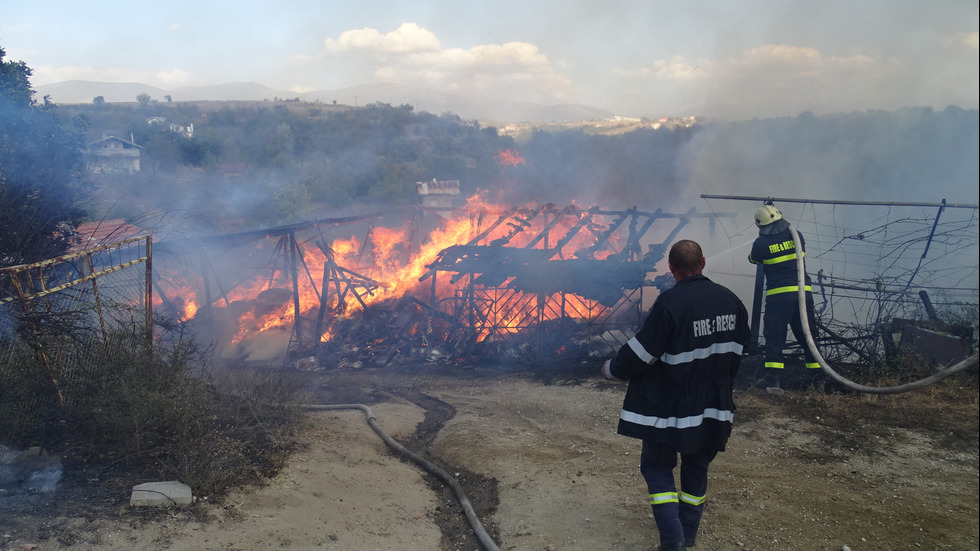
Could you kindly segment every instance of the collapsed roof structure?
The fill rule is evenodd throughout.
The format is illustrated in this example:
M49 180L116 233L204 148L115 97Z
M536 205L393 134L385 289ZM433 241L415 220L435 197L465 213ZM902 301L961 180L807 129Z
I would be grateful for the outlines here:
M734 214L683 212L589 209L549 204L504 208L482 204L459 209L418 207L409 211L314 221L234 235L200 239L169 247L187 251L188 244L200 254L201 275L167 289L157 286L161 300L177 317L189 317L173 293L195 300L194 319L235 326L213 333L226 335L226 357L253 360L260 356L247 342L257 337L255 317L276 316L279 335L288 335L288 344L282 354L288 364L299 359L319 365L370 360L387 363L406 355L459 359L516 359L539 362L617 348L625 341L623 332L637 328L642 320L644 292L673 282L669 276L650 279L677 234L694 221L707 221L713 230L715 221ZM233 258L266 259L262 264L223 270ZM384 227L398 234L382 243ZM249 330L240 322L245 316L255 327ZM258 253L274 240L273 252Z

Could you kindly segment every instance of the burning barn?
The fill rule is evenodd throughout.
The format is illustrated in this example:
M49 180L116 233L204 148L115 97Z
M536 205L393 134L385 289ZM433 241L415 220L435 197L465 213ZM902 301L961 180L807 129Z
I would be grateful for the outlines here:
M454 209L418 207L410 210L315 221L253 232L168 244L173 258L157 269L157 308L192 324L217 345L224 360L290 366L340 366L385 365L399 358L441 362L522 361L531 363L608 352L625 342L625 335L640 325L653 288L672 283L669 274L656 275L668 247L682 229L697 219L715 220L719 214L648 212L635 208L618 211L546 204L503 208L472 197L465 207Z

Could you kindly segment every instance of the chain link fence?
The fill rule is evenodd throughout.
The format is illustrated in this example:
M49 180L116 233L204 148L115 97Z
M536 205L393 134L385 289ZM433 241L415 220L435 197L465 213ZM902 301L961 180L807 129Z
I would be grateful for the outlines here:
M134 335L132 342L148 346L152 341L152 235L148 234L123 240L32 264L0 268L0 420L10 431L19 426L34 426L44 422L45 411L52 406L70 406L85 397L93 380L89 375L97 372L110 334L124 332Z

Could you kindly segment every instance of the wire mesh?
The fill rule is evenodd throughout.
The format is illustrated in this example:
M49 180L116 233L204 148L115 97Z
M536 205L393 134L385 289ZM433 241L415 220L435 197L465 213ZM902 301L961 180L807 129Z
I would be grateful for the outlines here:
M874 359L887 355L894 347L897 328L907 320L929 329L952 333L975 347L977 342L977 307L980 297L978 282L980 271L980 210L970 205L887 203L855 204L800 200L776 200L776 206L805 239L807 270L813 281L813 292L818 322L821 327L819 345L828 360L866 365ZM729 242L744 242L730 250L746 250L758 232L749 219L744 227L728 234ZM745 272L730 274L747 280L756 269L740 259L732 268ZM750 200L750 198L721 197L716 199Z
M134 331L148 336L151 329L151 295L147 283L151 269L151 235L136 237L32 264L0 268L0 420L35 419L43 414L45 407L54 404L69 406L85 397L86 390L80 383L86 373L96 371L107 336L115 331Z

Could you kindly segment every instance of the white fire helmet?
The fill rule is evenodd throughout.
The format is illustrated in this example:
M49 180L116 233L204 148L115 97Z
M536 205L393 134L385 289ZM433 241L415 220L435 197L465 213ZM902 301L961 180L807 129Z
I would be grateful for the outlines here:
M781 212L775 207L771 205L764 205L756 210L754 217L757 226L765 226L782 218Z

